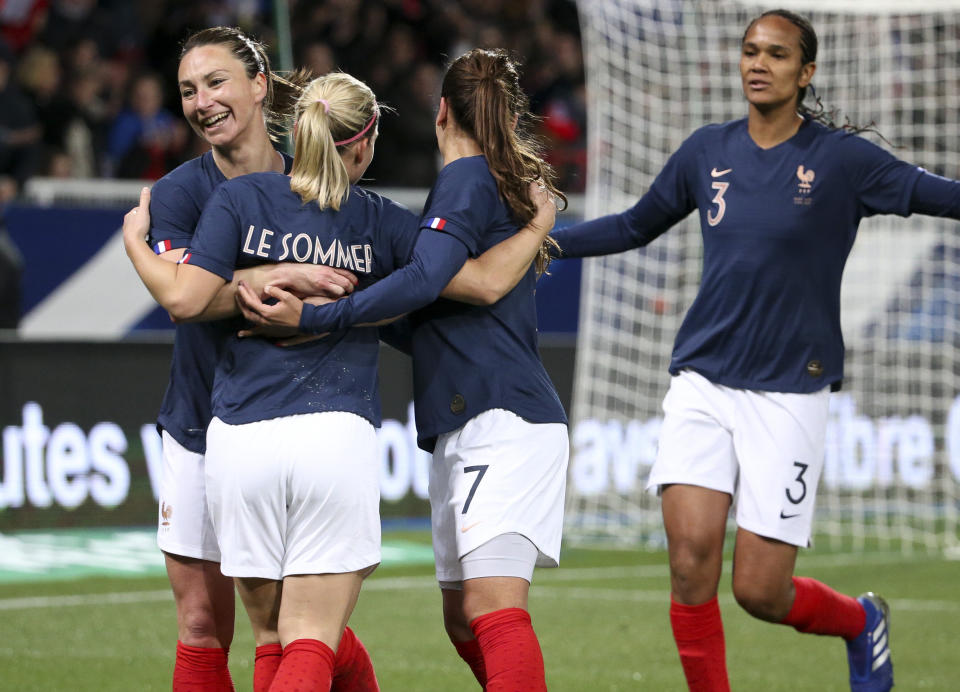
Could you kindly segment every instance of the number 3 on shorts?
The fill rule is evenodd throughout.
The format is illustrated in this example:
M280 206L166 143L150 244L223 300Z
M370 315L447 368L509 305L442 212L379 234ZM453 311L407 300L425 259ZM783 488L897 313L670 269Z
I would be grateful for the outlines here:
M466 514L479 484L488 469L489 465L477 465L464 468L464 473L478 473L469 492L462 511L462 514Z
M798 461L794 461L793 466L798 467L800 470L794 481L799 483L799 497L796 498L792 495L790 487L786 489L786 496L789 502L795 505L800 504L804 499L807 493L807 487L806 482L803 477L809 465Z

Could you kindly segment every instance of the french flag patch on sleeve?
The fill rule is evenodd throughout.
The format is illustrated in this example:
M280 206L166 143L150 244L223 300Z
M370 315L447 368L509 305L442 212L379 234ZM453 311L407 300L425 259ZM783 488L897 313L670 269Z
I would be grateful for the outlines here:
M189 261L193 253L187 252L179 259L178 264L190 263L189 262Z
M165 240L158 243L154 245L154 252L159 255L172 249L172 244L170 240Z
M445 227L446 223L445 219L438 217L432 217L428 222L427 226L432 229L441 230Z

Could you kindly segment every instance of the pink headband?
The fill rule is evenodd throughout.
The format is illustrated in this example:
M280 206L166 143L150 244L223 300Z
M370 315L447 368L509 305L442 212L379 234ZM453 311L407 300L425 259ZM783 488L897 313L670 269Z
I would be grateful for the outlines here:
M374 103L373 115L369 121L362 130L352 137L343 141L335 142L335 146L342 146L353 142L363 137L374 124L376 122L378 114L378 108L376 103Z

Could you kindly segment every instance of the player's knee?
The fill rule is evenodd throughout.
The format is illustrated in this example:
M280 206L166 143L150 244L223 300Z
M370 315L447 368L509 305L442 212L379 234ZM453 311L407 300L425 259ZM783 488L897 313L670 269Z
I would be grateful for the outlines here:
M219 642L218 625L214 610L209 604L195 602L183 601L178 604L178 631L181 642L191 646L217 646Z
M670 566L672 579L681 583L700 582L706 574L712 571L712 567L716 560L716 550L700 541L684 539L672 543L670 547Z
M756 583L746 583L734 579L733 594L736 601L747 613L756 618L770 622L781 622L789 611L789 604L785 604L784 598L780 589L766 588Z

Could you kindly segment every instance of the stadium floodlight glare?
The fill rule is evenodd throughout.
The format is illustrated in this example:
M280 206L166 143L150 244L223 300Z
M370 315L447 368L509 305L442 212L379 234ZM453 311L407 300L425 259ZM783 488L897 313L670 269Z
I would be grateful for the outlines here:
M921 216L906 218L883 216L864 219L845 273L842 296L843 327L847 348L843 391L833 394L826 461L814 531L839 550L957 550L960 465L960 229L956 222ZM669 381L667 370L673 339L698 287L701 265L699 215L693 214L645 249L584 262L572 420L572 445L566 536L573 541L612 540L627 543L663 543L658 501L642 488L655 455L661 402ZM587 219L628 208L645 192L672 152L699 126L746 116L738 71L739 45L748 21L772 6L768 3L677 0L583 0L579 3L588 90L588 162ZM848 0L777 2L810 18L821 42L813 85L827 107L842 108L837 121L874 125L887 141L864 134L902 159L955 179L960 173L960 1L852 2Z

